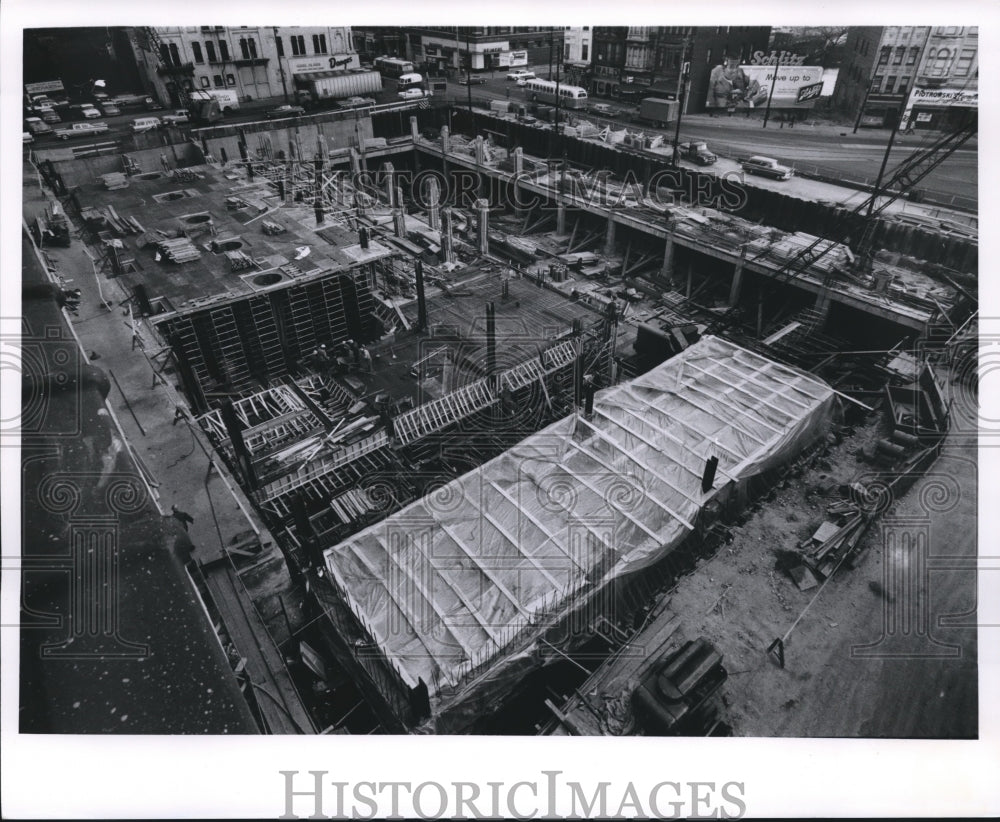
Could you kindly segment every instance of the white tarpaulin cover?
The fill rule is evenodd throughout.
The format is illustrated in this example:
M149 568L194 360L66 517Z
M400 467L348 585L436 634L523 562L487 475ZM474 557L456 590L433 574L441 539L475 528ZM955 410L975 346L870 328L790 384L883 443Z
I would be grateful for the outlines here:
M836 400L833 391L821 381L714 337L707 337L636 380L597 392L592 416L575 415L556 422L499 456L325 552L326 564L335 586L410 687L425 682L433 700L458 692L472 674L500 687L502 663L530 651L554 615L565 613L609 579L638 570L660 559L691 531L702 507L731 484L786 461L826 430ZM706 494L700 488L708 457L720 459L714 487Z

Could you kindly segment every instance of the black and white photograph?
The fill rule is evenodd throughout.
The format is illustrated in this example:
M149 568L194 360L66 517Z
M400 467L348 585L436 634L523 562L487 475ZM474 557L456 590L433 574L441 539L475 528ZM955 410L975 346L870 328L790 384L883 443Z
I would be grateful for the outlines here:
M987 815L996 814L997 545L988 492L999 413L987 394L1000 329L980 267L980 208L990 220L995 142L980 147L979 65L996 59L996 41L980 6L929 7L825 8L513 7L420 8L180 4L176 9L12 3L3 8L3 675L4 791L11 818L280 815L284 818L736 818L766 815Z

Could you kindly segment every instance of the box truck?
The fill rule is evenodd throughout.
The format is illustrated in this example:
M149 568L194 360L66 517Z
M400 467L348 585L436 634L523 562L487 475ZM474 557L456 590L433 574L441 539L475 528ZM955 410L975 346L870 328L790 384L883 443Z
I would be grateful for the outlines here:
M638 119L644 122L650 123L655 126L662 127L676 120L679 102L660 98L649 97L641 100Z
M306 107L314 107L350 97L382 92L382 78L379 72L371 70L332 70L295 76L295 102Z

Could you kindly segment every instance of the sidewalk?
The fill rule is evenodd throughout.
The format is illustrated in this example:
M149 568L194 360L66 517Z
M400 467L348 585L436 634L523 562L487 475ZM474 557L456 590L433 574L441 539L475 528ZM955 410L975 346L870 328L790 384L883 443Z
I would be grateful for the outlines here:
M228 602L215 598L231 636L244 639L241 655L250 659L247 671L256 683L271 683L291 705L296 729L306 729L311 722L302 707L294 704L296 696L278 649L288 639L292 623L301 620L301 592L294 588L278 546L228 473L193 420L175 417L177 407L188 408L179 391L176 373L155 374L165 354L151 328L121 304L131 296L90 262L75 224L71 225L72 246L45 248L69 287L81 289L80 312L71 325L92 362L108 375L111 385L106 403L113 409L140 469L152 478L154 502L168 525L183 527L170 514L173 505L192 518L185 528L193 546L192 557L210 580L231 578L234 597ZM26 165L22 193L22 212L29 225L45 208L52 193L40 191L34 170ZM258 541L262 549L251 559L240 556L238 562L226 550L241 544L245 551Z

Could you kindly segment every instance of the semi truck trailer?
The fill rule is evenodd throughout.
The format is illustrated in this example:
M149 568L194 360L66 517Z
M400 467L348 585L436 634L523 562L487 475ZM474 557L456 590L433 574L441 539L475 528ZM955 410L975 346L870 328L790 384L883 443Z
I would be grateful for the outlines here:
M371 70L333 70L297 76L295 80L295 102L306 107L314 107L350 97L376 93L382 91L382 78L379 72Z

